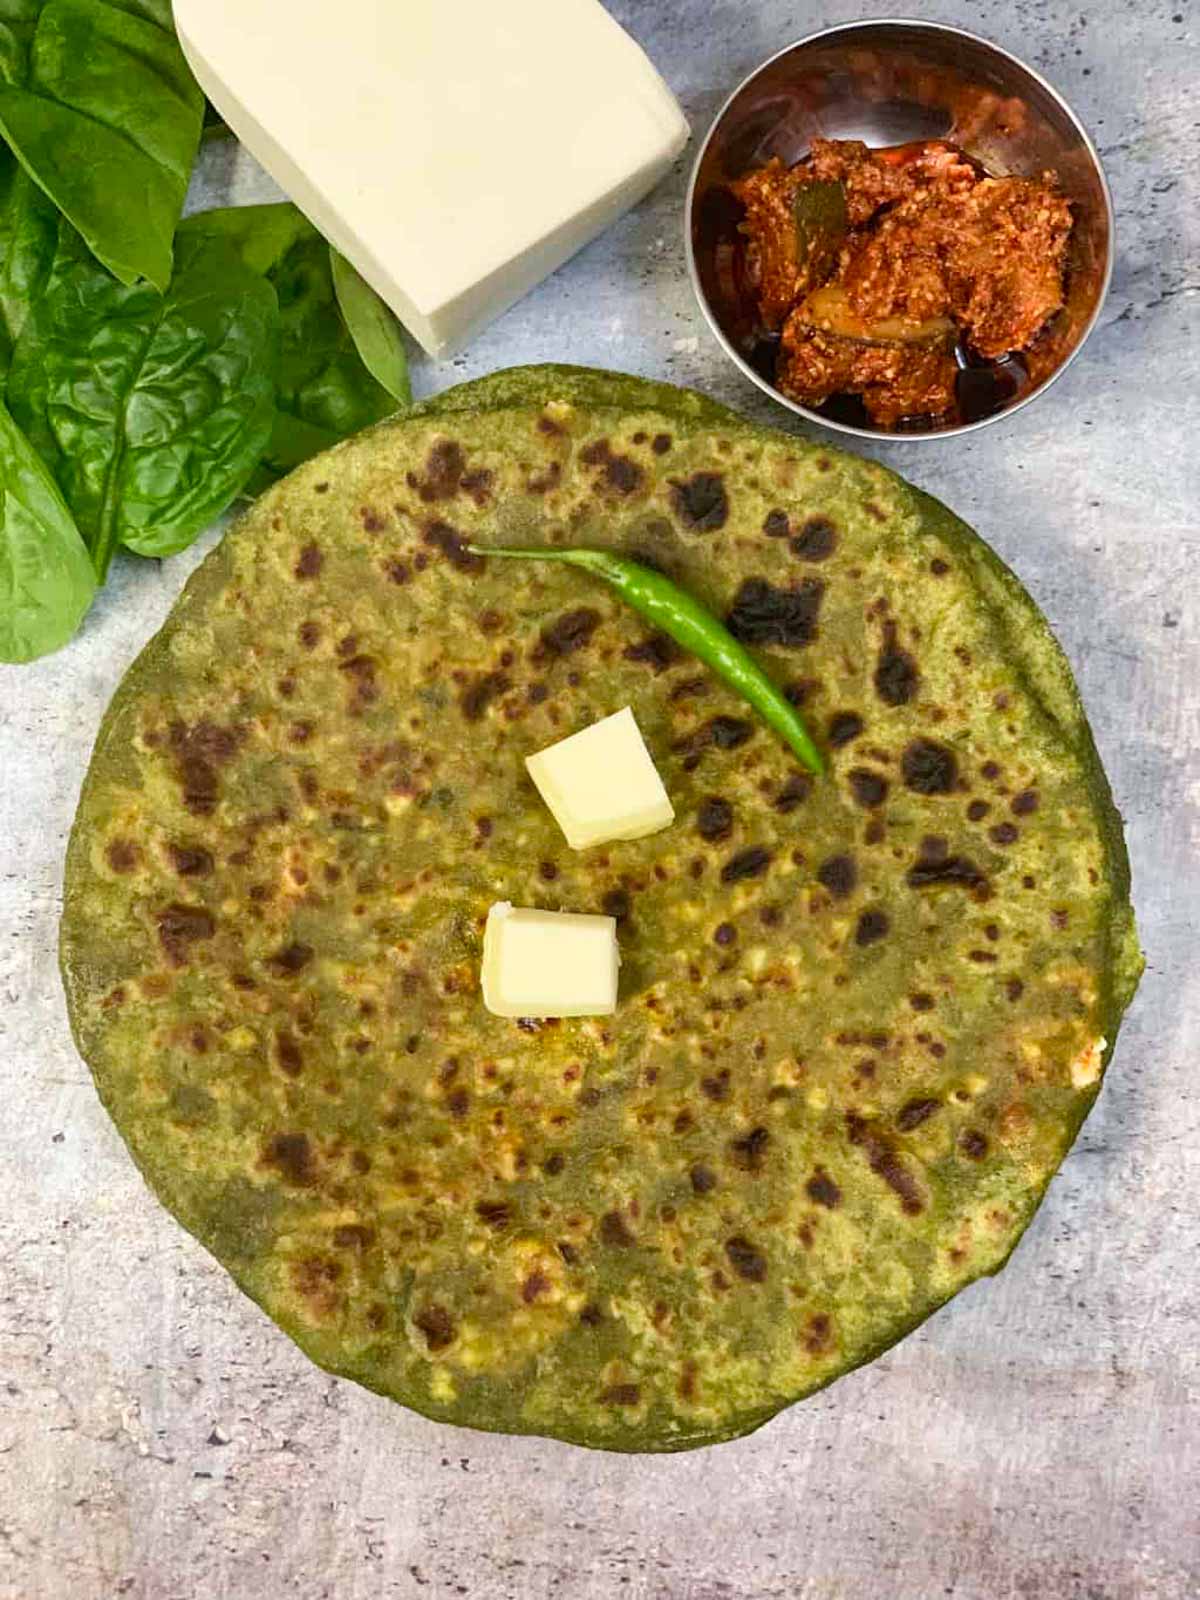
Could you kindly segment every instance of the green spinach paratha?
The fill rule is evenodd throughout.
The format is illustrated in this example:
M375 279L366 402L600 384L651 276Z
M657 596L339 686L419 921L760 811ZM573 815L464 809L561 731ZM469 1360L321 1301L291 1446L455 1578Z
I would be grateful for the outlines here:
M747 423L700 396L617 375L537 367L469 384L316 458L264 496L206 561L120 688L102 726L70 844L61 950L72 1024L106 1104L155 1193L314 1360L437 1419L636 1451L685 1448L741 1434L890 1345L971 1280L1004 1264L1090 1106L1140 969L1120 826L1066 662L1025 590L965 524L876 464ZM485 563L468 541L604 545L652 561L729 620L805 713L830 766L815 780L725 686L580 573L549 564ZM624 959L614 1017L516 1023L487 1014L479 995L479 947L488 905L498 901L617 916ZM653 837L572 853L525 775L524 755L631 704L676 807L676 824Z

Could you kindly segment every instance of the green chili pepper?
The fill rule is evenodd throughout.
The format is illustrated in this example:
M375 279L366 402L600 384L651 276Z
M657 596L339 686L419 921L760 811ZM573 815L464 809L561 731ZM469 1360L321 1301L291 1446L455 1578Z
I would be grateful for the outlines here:
M584 568L612 585L636 611L707 665L756 709L765 722L783 737L802 763L813 773L823 775L826 766L797 711L747 651L706 607L655 569L606 551L593 549L507 548L471 546L471 552L480 556L555 561Z

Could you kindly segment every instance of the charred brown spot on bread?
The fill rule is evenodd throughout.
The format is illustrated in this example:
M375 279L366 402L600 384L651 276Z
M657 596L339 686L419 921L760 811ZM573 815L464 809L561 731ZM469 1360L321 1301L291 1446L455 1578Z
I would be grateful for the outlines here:
M455 568L466 573L479 573L485 568L484 558L470 551L468 539L450 524L442 520L433 520L426 524L422 532L423 543L438 551Z
M720 842L729 836L732 831L733 821L733 807L727 800L719 796L709 796L702 801L697 811L697 829L704 841L712 843Z
M495 1231L502 1231L509 1226L511 1218L510 1206L504 1201L478 1201L475 1207L476 1214L485 1225Z
M478 721L483 717L489 706L511 688L511 680L505 672L492 671L477 676L463 690L458 701L463 715L468 721Z
M345 1223L335 1226L332 1233L332 1242L335 1248L348 1251L362 1252L374 1244L376 1237L376 1230L371 1225L356 1223Z
M972 891L978 899L986 898L989 891L988 878L971 858L961 855L949 855L946 841L938 836L926 836L921 842L919 855L906 874L906 882L910 888L921 889L943 885L958 886Z
M817 1166L807 1181L805 1187L806 1194L814 1203L831 1210L836 1208L841 1204L842 1194L839 1186L822 1166Z
M460 1087L453 1090L447 1095L445 1103L447 1110L452 1117L460 1120L466 1116L470 1106L470 1094L467 1089Z
M324 557L320 545L310 541L303 546L299 552L293 568L293 575L300 580L309 580L318 577L324 565Z
M124 875L133 872L140 862L140 851L132 841L122 838L114 838L108 844L105 851L105 858L110 870L119 875Z
M919 1214L924 1208L924 1200L916 1179L900 1159L890 1139L873 1124L853 1111L846 1114L847 1133L851 1144L862 1148L872 1171L884 1181L899 1198L902 1210L909 1215Z
M603 914L613 917L619 926L628 920L632 907L630 894L624 887L618 887L606 892L602 901Z
M549 656L559 658L572 655L587 646L601 621L600 613L591 607L580 607L562 614L552 622L544 626L540 633L540 642L543 649Z
M585 465L600 469L602 486L618 495L627 496L636 492L645 480L641 466L630 457L614 452L608 439L601 439L590 444L581 451L580 458Z
M689 1179L693 1192L698 1195L704 1195L713 1191L717 1185L717 1175L712 1169L703 1163L695 1163L689 1170Z
M639 1405L641 1396L639 1384L626 1382L610 1385L602 1391L600 1397L603 1403L613 1406L632 1407Z
M834 551L837 540L837 532L833 523L826 517L814 516L806 520L792 542L791 549L796 556L804 561L817 562L827 559Z
M758 1174L762 1169L771 1139L768 1129L762 1126L757 1126L744 1135L737 1137L729 1142L730 1157L734 1165L744 1171Z
M298 1188L310 1187L316 1182L317 1174L315 1154L308 1135L302 1132L279 1132L269 1137L262 1151L262 1161L264 1165L277 1171L285 1183Z
M415 490L423 502L428 504L452 498L458 493L466 468L466 459L460 443L450 438L442 438L435 441L428 452L422 473L409 471L405 477L409 487Z
M725 1253L733 1269L739 1277L749 1282L762 1283L767 1277L767 1261L762 1251L743 1235L739 1234L727 1239L725 1246Z
M656 675L675 665L682 658L683 652L671 637L659 631L648 635L635 644L629 646L623 651L624 658L632 662L648 665Z
M827 738L831 746L838 748L852 741L862 733L865 725L861 716L855 712L845 710L834 713L830 718L827 727Z
M460 481L461 491L472 499L476 506L481 508L489 502L495 475L488 468L477 468L463 474Z
M245 730L239 727L222 726L204 718L192 727L178 720L169 726L168 737L175 777L181 788L184 807L195 816L210 816L216 809L220 792L219 770L232 760L245 739Z
M798 708L806 704L820 687L819 680L812 678L802 678L791 681L783 686L783 694L790 704Z
M722 750L730 750L737 749L752 737L754 730L753 725L747 720L726 715L718 715L705 723L700 731L707 742Z
M812 780L807 774L795 772L788 776L773 800L773 809L782 814L789 814L798 808L810 795L812 788Z
M332 1317L344 1302L336 1287L342 1277L343 1270L340 1262L317 1255L309 1255L292 1262L288 1273L295 1292L306 1304L309 1313L319 1318Z
M375 657L361 653L339 662L339 671L344 675L350 686L347 709L352 716L360 715L380 697L377 677L378 665Z
M418 1309L413 1318L414 1325L424 1336L428 1350L436 1354L449 1347L457 1336L457 1327L449 1311L440 1304L430 1303Z
M912 1098L902 1106L896 1117L896 1127L903 1132L911 1131L941 1109L941 1103L937 1098Z
M889 706L898 707L908 703L916 694L919 678L916 661L913 656L899 646L897 625L889 619L885 624L883 641L873 677L874 687L879 698Z
M932 739L922 737L912 741L902 753L901 768L905 785L915 792L926 795L943 795L954 791L958 780L958 767L956 755L950 748Z
M807 1353L814 1356L826 1354L831 1350L833 1343L831 1318L825 1313L817 1313L809 1318L806 1324L803 1342Z
M301 1076L303 1069L303 1055L299 1044L291 1030L286 1028L278 1028L276 1032L275 1039L276 1059L281 1071L287 1076L295 1078Z
M848 776L848 782L851 793L856 802L865 808L874 808L883 804L887 797L889 789L888 781L881 775L869 769L860 767L851 770Z
M674 511L685 527L694 532L714 531L724 526L729 517L729 502L722 474L710 471L701 471L684 480L673 480L671 486L671 500Z
M312 946L300 941L293 941L283 946L268 959L268 965L277 976L288 978L295 977L311 962L315 953Z
M216 932L216 921L212 913L202 906L174 902L160 909L155 916L159 941L170 967L181 968L188 964L194 945L212 939Z
M761 576L743 579L726 618L726 623L733 636L745 645L801 647L810 643L815 635L825 586L819 579L805 578L796 588L776 588Z
M885 939L890 927L890 921L886 913L876 908L864 912L860 915L855 932L855 944L860 947L866 947Z
M684 756L683 763L685 771L693 771L699 764L705 751L711 747L726 751L736 749L750 740L754 732L754 726L747 720L726 715L719 715L710 719L692 732L676 742L674 748Z
M837 899L846 898L852 893L857 885L858 877L857 863L851 854L838 854L828 858L819 865L817 872L817 879L827 891Z
M524 1279L521 1285L521 1298L525 1304L531 1304L537 1301L551 1286L551 1281L548 1275L540 1269L536 1268Z
M747 847L728 859L722 868L721 879L723 883L730 884L761 876L767 871L772 859L772 852L764 846L756 845Z
M619 1211L613 1210L604 1214L600 1220L599 1235L602 1243L609 1246L624 1248L630 1247L636 1243L636 1239Z

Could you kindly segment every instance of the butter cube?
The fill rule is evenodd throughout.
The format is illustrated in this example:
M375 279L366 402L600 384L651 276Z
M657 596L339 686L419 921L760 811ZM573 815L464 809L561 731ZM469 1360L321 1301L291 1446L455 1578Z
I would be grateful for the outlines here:
M485 932L481 975L484 1004L491 1013L504 1017L563 1017L611 1014L616 1008L619 959L615 918L513 907L509 902L498 902L490 908Z
M641 48L595 0L225 0L174 0L174 23L194 75L233 131L289 196L387 302L426 351L439 356L464 341L553 271L651 189L686 143L689 128L678 104Z
M657 832L674 820L674 809L636 723L631 709L627 707L525 759L529 774L573 849L580 850L609 841L635 839Z

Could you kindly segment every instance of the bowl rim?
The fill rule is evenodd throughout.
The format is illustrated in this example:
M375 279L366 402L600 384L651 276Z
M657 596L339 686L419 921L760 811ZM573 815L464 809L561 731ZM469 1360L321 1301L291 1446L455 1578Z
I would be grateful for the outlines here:
M753 384L778 404L819 427L856 438L890 443L935 442L972 433L1016 414L1047 392L1074 361L1095 329L1109 293L1115 264L1115 216L1111 189L1098 151L1085 125L1064 96L1035 68L1011 51L980 34L948 23L904 16L885 16L829 26L805 35L785 45L750 70L728 94L713 117L695 157L686 191L683 218L685 256L693 294L705 319L724 352ZM752 81L772 65L795 50L837 37L882 28L904 28L962 38L1016 66L1037 83L1065 114L1090 159L1099 182L1107 225L1106 258L1094 309L1072 350L1043 382L1015 402L975 421L922 432L899 432L866 427L829 418L783 394L756 371L727 338L703 290L696 261L692 227L695 197L701 168L714 136L735 101Z

